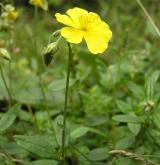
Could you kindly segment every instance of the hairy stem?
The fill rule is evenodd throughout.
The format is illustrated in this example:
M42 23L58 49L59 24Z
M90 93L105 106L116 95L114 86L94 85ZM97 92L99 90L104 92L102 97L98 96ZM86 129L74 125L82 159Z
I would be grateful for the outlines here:
M71 68L72 52L71 46L67 41L68 48L69 50L68 55L69 53L68 65L67 76L66 83L65 98L64 108L63 115L63 123L62 138L62 145L61 152L62 156L63 164L65 164L65 144L66 128L66 124L67 112L68 98L69 84L70 72Z

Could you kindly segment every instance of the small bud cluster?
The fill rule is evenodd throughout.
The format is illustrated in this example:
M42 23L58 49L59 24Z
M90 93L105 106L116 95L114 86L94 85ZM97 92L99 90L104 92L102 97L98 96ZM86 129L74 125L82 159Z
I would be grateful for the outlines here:
M149 100L147 101L146 101L142 103L141 104L142 107L145 112L151 112L155 106L155 103L153 101Z

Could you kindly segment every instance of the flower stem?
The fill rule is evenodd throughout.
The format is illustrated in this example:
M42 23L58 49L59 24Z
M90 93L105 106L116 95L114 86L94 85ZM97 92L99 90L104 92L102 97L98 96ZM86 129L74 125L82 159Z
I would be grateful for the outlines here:
M37 25L38 17L38 8L36 6L34 9L34 13L35 25Z
M4 84L7 92L8 93L9 101L9 108L11 105L12 101L12 97L9 89L4 75L2 67L0 65L0 73Z
M62 149L61 151L63 163L63 165L65 164L65 142L66 130L66 126L67 110L68 100L69 84L70 73L71 67L72 55L72 51L71 46L67 41L68 49L69 49L68 56L69 54L68 65L67 76L66 83L65 98L64 108L63 115L63 123L62 138L62 144L61 148L62 146L61 150Z

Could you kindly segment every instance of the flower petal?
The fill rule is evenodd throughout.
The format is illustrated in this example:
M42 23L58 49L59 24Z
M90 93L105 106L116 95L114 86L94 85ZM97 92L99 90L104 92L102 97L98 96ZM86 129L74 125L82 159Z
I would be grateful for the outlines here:
M88 11L85 10L77 7L76 7L72 9L69 9L67 12L67 13L76 25L79 25L79 19L83 16L87 16L88 15Z
M83 31L70 27L65 27L61 29L61 34L65 39L66 37L66 39L68 42L77 44L81 42L83 38L84 33L83 32Z
M69 16L60 14L61 13L56 13L55 16L57 21L64 24L68 26L75 27L75 25L72 20Z
M92 22L94 22L98 20L101 20L100 16L98 14L91 12L89 12L89 20Z
M90 27L87 32L85 32L84 38L86 41L88 48L91 52L91 53L95 54L102 53L107 49L109 40L111 39L112 33L108 26L105 22L98 20L100 21L95 21L95 23L91 25L90 26Z

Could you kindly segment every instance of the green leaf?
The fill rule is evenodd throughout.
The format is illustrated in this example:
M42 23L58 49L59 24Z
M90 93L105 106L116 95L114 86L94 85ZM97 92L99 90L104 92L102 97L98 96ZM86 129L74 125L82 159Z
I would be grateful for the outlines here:
M119 122L130 123L140 123L141 121L142 120L138 117L134 115L117 115L112 118L112 119Z
M102 136L106 138L107 137L106 133L101 131L97 128L98 129L94 128L89 128L89 131L93 133L95 133Z
M52 91L56 91L65 89L66 87L66 79L60 79L62 80L58 80L54 81L48 85L48 89ZM70 79L69 83L69 87L73 85L75 85L73 84L77 81L73 79Z
M107 122L108 121L107 117L103 115L104 116L100 115L97 115L88 119L87 117L85 124L86 122L86 125L94 127L97 126L101 125Z
M157 81L159 77L159 71L155 71L148 79L146 83L146 89L147 99L149 100L153 100L154 98L154 92L155 84Z
M108 150L105 148L97 148L91 151L90 152L87 157L88 157L89 160L96 161L101 161L107 159L108 155Z
M5 152L6 154L11 155L19 155L17 156L23 155L23 156L28 154L29 153L14 142L10 142L4 143L4 142L0 145L0 149L1 147Z
M129 136L125 138L124 138L119 141L118 142L116 145L116 149L124 149L128 148L132 145L133 145L135 141L135 137L133 136Z
M45 160L38 160L30 162L28 165L56 165L59 163L57 161L53 160L49 160L45 159L47 160L43 159Z
M54 124L54 128L55 132L56 140L59 146L63 145L62 144L62 139L63 125L63 117L64 116L60 115L55 119ZM68 124L66 121L66 132L65 141L65 145L66 147L69 143L69 133Z
M17 144L23 148L24 149L30 152L43 158L53 158L53 157L55 154L55 149L57 146L57 144L54 138L54 136L48 135L39 135L31 136L19 135L15 135L14 138Z
M75 140L75 139L79 138L84 135L90 130L88 129L90 128L86 127L80 126L82 127L77 128L71 132L71 141Z
M160 128L160 112L156 113L153 115L153 121L155 125L159 130Z
M130 104L127 103L123 101L119 100L117 100L116 103L118 107L121 112L126 113L130 111L131 109L131 108Z
M16 83L13 83L12 88L12 90L13 96L16 101L21 103L32 104L40 103L42 99L42 96L41 91L38 84L40 83L39 80L38 76L37 76L34 74L30 74L29 77L29 79L27 75L25 75L19 71L18 70L16 74L15 72L17 78ZM18 77L21 77L19 80ZM21 90L22 89L24 90Z
M0 132L3 131L4 131L10 127L14 122L18 114L18 110L20 110L20 106L16 104L15 106L11 107L11 109L9 109L7 113L4 114L0 120Z
M128 123L128 127L131 132L135 135L137 135L139 132L141 128L141 125L139 124Z
M139 99L140 98L144 98L145 94L143 88L140 86L132 82L129 82L128 85L129 88L132 92L135 97Z
M62 138L63 124L63 117L64 116L60 115L55 119L54 126L55 134L58 145L61 146L62 142Z

